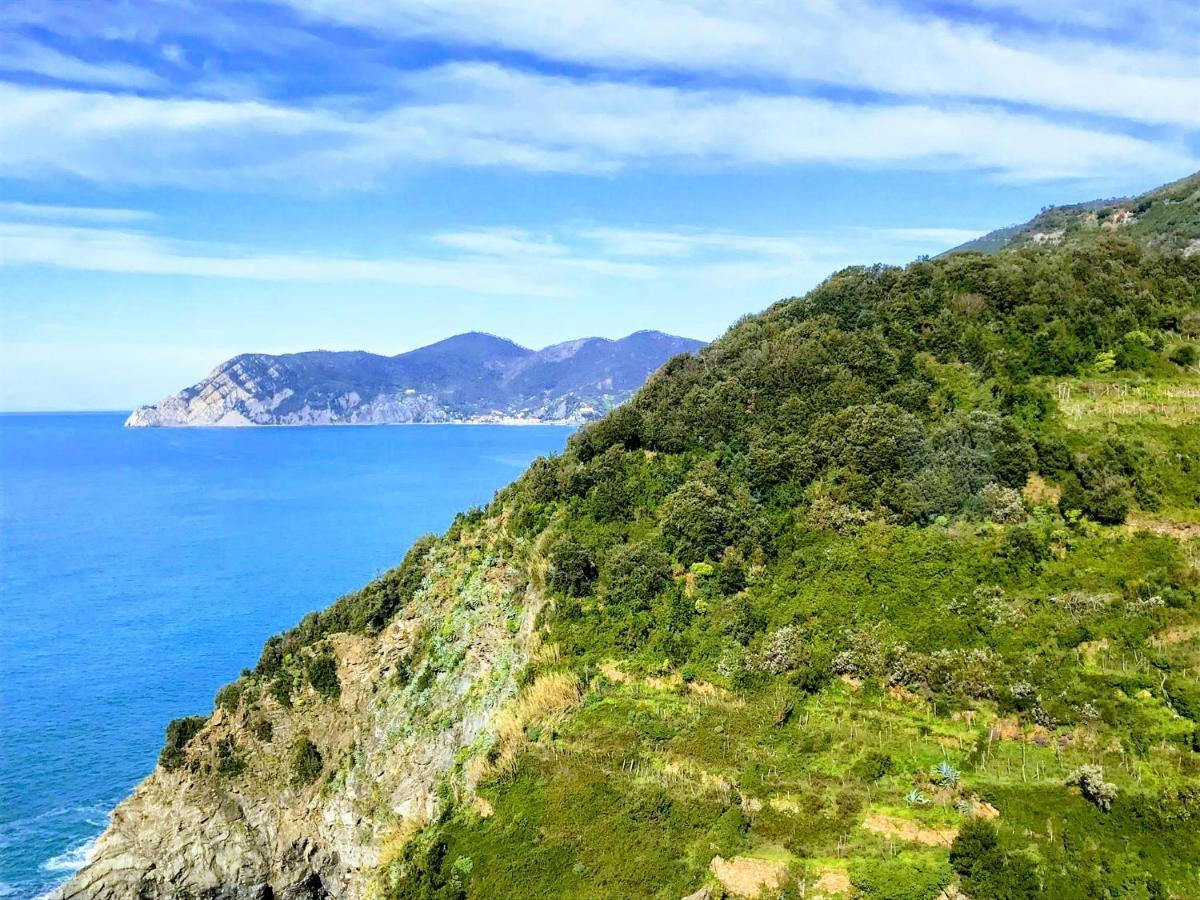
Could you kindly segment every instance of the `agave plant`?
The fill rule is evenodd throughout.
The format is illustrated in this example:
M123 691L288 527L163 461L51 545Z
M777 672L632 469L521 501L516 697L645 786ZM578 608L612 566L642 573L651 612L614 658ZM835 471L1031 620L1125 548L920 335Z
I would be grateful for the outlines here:
M932 777L935 783L945 787L953 787L957 785L960 779L960 773L951 765L947 761L943 761L934 766L932 772Z
M906 802L912 806L921 806L926 805L930 802L928 797L924 793L917 789L912 789L906 796Z

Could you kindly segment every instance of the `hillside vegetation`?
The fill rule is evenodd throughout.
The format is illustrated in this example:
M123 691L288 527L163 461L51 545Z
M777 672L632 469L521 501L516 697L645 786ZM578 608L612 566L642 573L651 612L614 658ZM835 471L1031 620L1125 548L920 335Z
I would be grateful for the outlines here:
M1087 243L841 271L812 293L746 319L702 353L670 362L631 402L575 436L563 456L542 460L468 523L503 517L513 547L544 546L553 605L541 618L552 656L526 673L526 682L568 672L585 690L571 715L525 728L523 751L477 786L485 802L449 804L384 875L389 897L682 896L708 884L713 891L931 899L958 890L974 897L1200 897L1200 611L1197 607L1200 467L1195 341L1200 323L1200 261L1111 234Z
M253 875L278 881L311 870L303 895L401 898L836 896L884 899L1200 897L1200 256L1179 252L1175 238L1105 229L1082 239L840 271L812 292L742 320L699 354L672 359L631 401L573 436L563 455L541 459L486 507L462 514L445 536L419 541L399 568L268 643L256 668L220 692L213 717L173 722L159 771L119 818L124 825L82 876L92 886L129 872L129 847L153 859L147 831L170 835L193 807L250 810L233 827L265 860ZM275 832L301 821L307 831L284 854ZM212 866L176 877L200 885Z

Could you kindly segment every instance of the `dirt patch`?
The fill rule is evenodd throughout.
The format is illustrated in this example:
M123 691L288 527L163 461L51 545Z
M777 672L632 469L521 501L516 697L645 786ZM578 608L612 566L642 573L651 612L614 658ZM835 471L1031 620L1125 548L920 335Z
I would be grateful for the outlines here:
M1014 719L1002 719L991 726L988 736L989 741L1002 740L1011 741L1022 740L1024 736L1023 728L1018 721Z
M868 831L890 837L895 837L908 842L939 847L949 847L958 833L958 828L952 827L939 829L927 827L913 820L905 819L879 814L870 814L864 821L862 827Z
M747 857L734 857L728 860L716 855L711 861L710 868L713 874L730 893L747 898L757 898L765 891L772 891L777 889L787 868L785 863Z
M1127 518L1127 524L1134 529L1148 531L1182 541L1200 538L1200 524L1168 520L1154 519L1147 517L1134 515Z
M600 672L611 681L622 684L628 684L632 680L630 676L619 669L614 665L610 663L604 663L597 666Z
M677 674L672 674L664 677L660 677L652 676L645 679L646 685L656 690L665 691L675 691L682 683L682 678Z
M1061 498L1061 488L1049 483L1036 473L1031 473L1022 491L1023 498L1032 505L1039 506L1056 506Z
M1153 637L1151 643L1156 646L1176 645L1190 641L1200 636L1200 625L1192 624L1168 628Z
M1000 814L997 808L987 802L973 797L971 801L973 816L985 819L994 819L999 818Z
M847 895L853 892L853 886L846 872L839 869L829 869L822 872L819 878L813 885L813 890L819 895L829 896L834 895Z
M923 702L921 697L902 685L896 685L888 688L888 693L892 698L909 703L919 703Z

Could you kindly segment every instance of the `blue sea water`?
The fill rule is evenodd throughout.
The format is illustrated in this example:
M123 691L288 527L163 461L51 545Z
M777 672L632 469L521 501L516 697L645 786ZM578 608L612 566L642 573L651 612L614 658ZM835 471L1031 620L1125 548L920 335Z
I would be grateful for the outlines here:
M571 429L559 427L452 426L207 429L123 429L120 414L0 415L0 897L33 898L49 889L81 864L112 807L153 768L168 719L210 711L215 690L255 662L264 639L398 562L415 536L444 529L457 511L485 502L538 455L561 450Z

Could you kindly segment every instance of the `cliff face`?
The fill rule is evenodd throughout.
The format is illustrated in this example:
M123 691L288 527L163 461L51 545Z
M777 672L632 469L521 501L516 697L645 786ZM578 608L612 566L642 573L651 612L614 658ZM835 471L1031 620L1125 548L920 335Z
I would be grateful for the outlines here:
M246 354L225 362L202 381L151 406L140 407L129 416L127 426L394 424L458 422L534 422L576 424L598 417L625 400L669 357L697 349L701 342L650 332L641 332L616 341L593 338L563 343L536 352L490 335L466 334L392 358L358 352L313 352L282 355Z
M413 832L437 815L444 795L469 793L495 748L490 726L497 711L517 694L515 679L536 646L533 625L542 597L528 573L528 559L506 558L487 536L495 524L486 522L434 545L420 561L419 585L392 621L377 634L334 634L294 651L275 674L244 677L219 695L217 709L179 749L178 759L162 764L116 810L88 865L55 895L61 898L171 898L364 897L370 894L376 872ZM332 660L337 674L313 676L314 660Z

